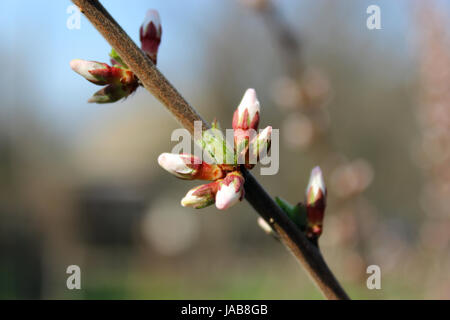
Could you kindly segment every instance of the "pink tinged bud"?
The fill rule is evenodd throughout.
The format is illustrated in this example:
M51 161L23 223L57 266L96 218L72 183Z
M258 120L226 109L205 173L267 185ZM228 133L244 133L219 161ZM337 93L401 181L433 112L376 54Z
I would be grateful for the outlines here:
M326 197L327 193L322 173L320 168L318 166L312 169L308 186L306 192L306 203L308 224L307 227L307 235L310 237L319 237L322 232L322 227L325 209L326 205Z
M316 167L312 169L309 182L306 193L307 197L307 205L313 205L318 201L326 197L326 189L324 181L322 172L319 166L316 166Z
M76 59L71 61L70 65L73 70L81 75L91 82L98 85L103 85L110 84L96 93L87 101L97 103L109 103L117 101L128 96L136 90L139 85L137 77L129 70L119 67L111 67L106 64L93 61L89 61L78 59Z
M95 84L100 85L104 85L109 83L108 80L102 74L103 71L108 71L110 67L106 64L98 62L79 59L75 59L70 62L70 66L72 70L79 74L89 81Z
M201 164L196 164L200 161L194 157L190 155L180 154L162 153L158 158L158 162L161 167L172 174L182 179L186 179L190 180L194 178Z
M216 195L216 207L220 210L224 210L232 206L243 199L244 195L244 178L239 172L235 171L228 174L223 180L219 181L219 188Z
M192 207L198 209L206 207L213 204L215 201L215 196L217 192L219 182L216 181L211 183L199 186L190 190L186 195L181 201L181 205L184 207Z
M216 180L224 177L224 173L220 167L216 165L203 162L198 158L192 155L186 154L179 154L163 153L158 157L158 161L159 165L167 171L173 174L177 177L182 179L191 180L195 179L204 180Z
M232 125L233 129L241 129L245 130L252 129L256 130L258 128L260 112L260 104L257 98L255 90L250 88L245 93L238 107L235 111L233 117Z
M140 35L141 47L144 52L145 51L155 65L157 61L157 55L159 46L161 41L162 29L158 12L155 10L148 10L146 16L145 20L140 28Z

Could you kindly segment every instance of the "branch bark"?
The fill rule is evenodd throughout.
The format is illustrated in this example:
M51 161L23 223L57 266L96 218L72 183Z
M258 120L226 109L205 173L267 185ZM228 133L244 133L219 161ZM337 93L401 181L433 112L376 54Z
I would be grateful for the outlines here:
M157 98L172 114L180 123L184 127L192 133L194 129L194 121L202 121L206 129L210 127L154 65L150 60L131 39L100 3L96 0L72 0L100 33L116 51L122 59L136 75L140 80L145 88ZM246 199L252 206L278 233L282 242L292 253L303 266L326 298L331 299L350 299L344 291L325 262L318 248L312 245L257 181L249 171L242 169L246 181L245 186Z

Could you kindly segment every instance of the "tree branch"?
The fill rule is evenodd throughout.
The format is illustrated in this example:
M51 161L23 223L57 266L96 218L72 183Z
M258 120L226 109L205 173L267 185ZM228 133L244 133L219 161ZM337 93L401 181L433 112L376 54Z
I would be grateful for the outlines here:
M144 87L160 101L186 129L193 133L194 121L202 121L205 128L210 127L169 82L154 65L150 60L136 45L105 9L97 0L71 0L74 4L78 6L87 18L116 51L122 59L136 75L140 80ZM280 239L304 267L308 273L327 299L350 299L331 272L318 249L312 245L251 174L248 170L242 169L245 180L245 188L246 198L253 207L272 227L280 235Z
M266 4L264 8L259 11L269 31L277 43L280 49L280 53L285 62L287 73L293 77L299 77L304 71L305 67L301 61L302 44L296 35L283 19L272 1L266 1Z

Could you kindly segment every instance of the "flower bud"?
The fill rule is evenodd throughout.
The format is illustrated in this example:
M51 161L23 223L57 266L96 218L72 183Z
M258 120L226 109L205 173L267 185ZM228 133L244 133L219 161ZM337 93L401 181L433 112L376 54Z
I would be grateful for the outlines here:
M109 102L114 102L129 95L136 90L139 85L138 79L137 78L132 71L119 66L115 67L111 67L106 64L93 61L89 61L78 59L70 61L70 65L73 70L91 82L98 85L104 85L108 84L110 85L95 93L94 95L88 102L106 103Z
M250 146L250 151L252 154L252 159L256 159L256 161L260 161L258 160L266 156L270 149L271 143L271 138L272 128L273 127L269 126L262 131L251 141Z
M307 223L307 236L309 237L316 238L320 236L322 232L322 227L324 215L326 204L326 196L327 194L325 185L320 167L318 166L312 169L308 186L306 191L306 195Z
M219 166L214 164L210 164L203 162L198 158L192 155L186 154L179 154L163 153L158 157L158 161L159 165L167 171L182 179L189 180L197 179L202 180L216 180L222 178L225 174Z
M162 29L158 12L155 10L148 10L146 17L140 29L140 35L141 47L143 51L147 53L147 54L155 65L157 61L157 54L159 46L161 41Z
M167 171L181 179L185 179L189 180L194 179L194 177L197 173L200 167L201 160L191 155L181 154L162 153L158 158L159 165Z
M219 185L219 181L215 181L208 184L205 184L192 189L191 189L181 201L181 205L184 207L188 206L197 209L203 208L213 204L215 201L215 197Z
M258 124L259 124L260 106L255 90L250 88L245 93L238 107L235 111L233 117L232 125L233 129L241 129L245 130L252 129L257 130Z
M243 199L244 193L244 178L239 172L235 171L230 173L222 180L218 180L219 186L216 196L216 206L219 210L223 210L228 208L235 204Z
M70 66L72 70L79 74L89 81L95 84L99 85L103 85L108 84L110 79L105 76L105 72L108 74L110 68L107 64L94 61L90 61L79 59L75 59L70 62Z
M127 97L135 91L139 85L137 81L131 82L134 80L128 80L124 78L120 80L124 82L114 83L109 85L96 92L87 102L94 103L111 103ZM125 81L132 81L128 83Z
M126 95L121 89L119 86L112 85L108 85L95 93L88 101L90 103L100 103L98 104L106 103L110 103L115 102L125 97Z

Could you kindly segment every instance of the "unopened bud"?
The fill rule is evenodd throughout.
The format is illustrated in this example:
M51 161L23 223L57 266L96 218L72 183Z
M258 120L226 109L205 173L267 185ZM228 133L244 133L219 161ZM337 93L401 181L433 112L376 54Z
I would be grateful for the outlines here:
M99 85L108 85L94 94L88 101L96 103L109 103L117 101L128 96L136 90L139 85L138 79L133 72L118 65L114 67L112 67L104 63L77 59L70 61L71 68L76 72L92 83Z
M105 103L109 103L116 102L126 96L119 86L112 85L108 85L95 93L94 94L88 101L90 103L98 103L100 104Z
M200 180L216 180L222 178L225 174L219 166L214 164L210 164L203 162L198 158L192 155L186 154L179 154L163 153L158 157L158 161L159 165L167 171L171 173L179 178L187 180L199 179Z
M256 161L258 161L266 156L270 149L271 144L271 140L272 128L270 125L263 130L251 141L250 146L250 151L252 154L252 158L250 159L256 159Z
M219 183L218 181L214 181L214 182L196 187L196 188L191 189L181 201L181 205L184 207L188 206L197 209L203 208L213 204L215 201L215 195L216 195Z
M307 236L316 238L320 236L322 232L322 227L324 215L326 204L326 198L327 194L325 185L320 167L318 166L312 169L308 186L306 192L306 197L307 219L308 219L307 226Z
M219 180L219 187L218 191L216 195L216 206L219 210L223 210L228 208L232 206L243 199L244 193L244 178L239 172L235 171L228 174L223 180Z
M79 74L89 81L95 84L100 85L104 85L109 83L110 79L107 77L105 77L105 71L107 76L110 68L107 64L94 61L90 61L79 59L75 59L70 62L70 66L72 70Z
M155 65L157 62L157 55L159 46L161 41L162 29L158 12L155 10L148 10L146 17L140 29L140 35L141 47L144 52L145 51Z
M235 111L233 117L232 125L233 129L241 129L245 130L252 129L257 130L259 122L260 108L260 104L257 98L255 90L250 88L245 93L238 107Z
M95 93L87 102L94 103L111 103L127 97L131 94L137 89L138 85L137 80L136 82L126 83L111 84L103 88Z

